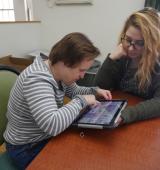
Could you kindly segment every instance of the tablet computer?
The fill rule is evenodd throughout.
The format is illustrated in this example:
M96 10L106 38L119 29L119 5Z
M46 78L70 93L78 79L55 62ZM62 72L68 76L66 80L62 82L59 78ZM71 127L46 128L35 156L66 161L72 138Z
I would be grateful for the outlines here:
M101 101L95 106L88 107L82 111L82 113L76 119L73 123L72 125L75 126L83 128L92 128L99 129L110 128L114 128L118 125L116 123L121 114L121 112L125 107L127 105L127 101L125 100L103 100L105 101Z

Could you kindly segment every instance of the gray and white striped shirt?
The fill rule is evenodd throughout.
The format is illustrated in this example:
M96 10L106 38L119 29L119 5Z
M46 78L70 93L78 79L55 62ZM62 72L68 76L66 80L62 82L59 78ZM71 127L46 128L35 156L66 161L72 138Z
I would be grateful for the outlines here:
M11 92L9 101L7 114L8 122L4 135L5 140L9 143L14 145L18 145L36 142L46 139L52 136L56 136L67 128L74 120L79 114L81 110L86 106L86 102L81 95L84 94L92 94L95 92L95 88L80 87L75 83L70 86L66 86L66 85L62 83L63 91L57 84L44 61L41 57L37 57L33 63L21 73L16 82ZM68 104L64 105L63 104L64 97L65 95L71 98L73 98Z

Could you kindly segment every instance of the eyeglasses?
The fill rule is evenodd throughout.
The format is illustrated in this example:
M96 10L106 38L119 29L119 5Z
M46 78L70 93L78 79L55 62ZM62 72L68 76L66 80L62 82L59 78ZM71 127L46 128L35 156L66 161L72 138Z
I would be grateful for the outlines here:
M134 48L138 50L142 49L144 46L144 40L133 40L130 38L126 36L125 36L121 38L121 42L123 45L123 46L128 48L129 47L133 45Z

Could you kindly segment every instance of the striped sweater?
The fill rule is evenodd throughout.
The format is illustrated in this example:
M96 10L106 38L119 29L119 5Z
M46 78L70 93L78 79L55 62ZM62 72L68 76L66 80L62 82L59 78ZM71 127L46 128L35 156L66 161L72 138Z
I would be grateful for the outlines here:
M8 106L7 116L8 122L4 135L5 140L9 143L14 145L18 145L36 142L46 139L52 136L56 136L67 128L74 120L78 116L80 112L87 104L85 100L81 95L84 94L92 94L95 92L95 88L80 87L75 83L70 86L66 86L66 85L62 83L62 87L60 88L55 80L48 67L44 61L41 57L37 57L33 63L21 73L16 82L11 92L9 101ZM63 105L64 96L65 95L73 99L67 104Z

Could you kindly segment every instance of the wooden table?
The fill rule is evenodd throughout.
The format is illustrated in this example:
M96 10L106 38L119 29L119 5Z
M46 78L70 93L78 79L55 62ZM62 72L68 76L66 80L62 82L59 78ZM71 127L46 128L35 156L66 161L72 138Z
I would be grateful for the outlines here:
M10 55L0 58L0 64L5 65L11 66L15 68L16 69L21 72L22 71L28 66L33 63L33 59L34 59L33 57L23 58L19 58L11 56L13 55Z
M70 128L50 141L41 152L33 161L29 166L27 170L160 170L160 119L155 119L127 125L114 129L97 130L89 129L76 129ZM117 92L113 94L114 98L124 98L128 99L129 105L134 105L142 100L137 97L122 93ZM84 132L84 137L80 137L80 132Z

